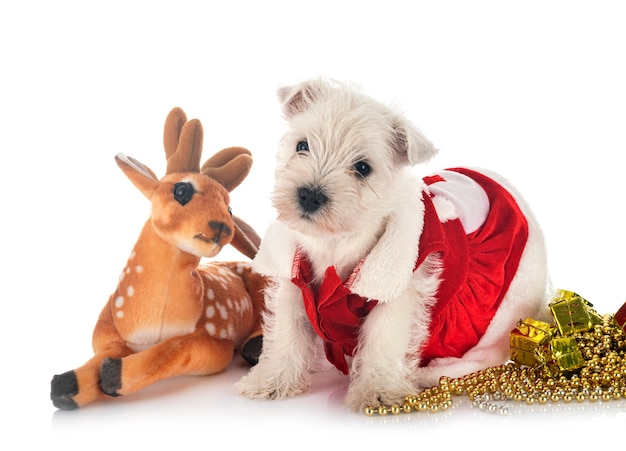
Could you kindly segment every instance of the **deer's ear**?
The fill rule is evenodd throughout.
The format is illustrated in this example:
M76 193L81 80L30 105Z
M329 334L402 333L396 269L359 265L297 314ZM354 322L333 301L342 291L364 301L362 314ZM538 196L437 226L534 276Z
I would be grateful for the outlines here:
M157 188L159 184L158 179L152 170L138 161L121 153L115 156L116 162L123 172L142 193L146 198L151 199L153 193Z
M252 227L239 217L233 215L233 220L235 227L235 234L230 244L243 254L249 258L254 259L260 246L261 238Z

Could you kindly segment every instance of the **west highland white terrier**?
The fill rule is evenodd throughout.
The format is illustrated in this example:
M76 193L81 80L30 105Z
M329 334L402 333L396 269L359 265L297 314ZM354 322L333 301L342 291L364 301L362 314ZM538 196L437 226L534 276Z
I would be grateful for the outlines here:
M350 378L345 403L353 410L402 403L406 395L437 384L441 376L457 377L508 361L509 335L520 318L545 318L551 293L543 233L525 201L503 177L488 171L455 167L418 179L408 167L430 160L438 151L401 113L369 97L353 86L328 79L316 79L278 90L288 128L278 151L272 202L278 218L268 227L253 268L275 280L275 287L267 293L269 314L265 322L263 349L258 364L236 384L240 394L255 399L281 399L309 390L319 348L330 362Z

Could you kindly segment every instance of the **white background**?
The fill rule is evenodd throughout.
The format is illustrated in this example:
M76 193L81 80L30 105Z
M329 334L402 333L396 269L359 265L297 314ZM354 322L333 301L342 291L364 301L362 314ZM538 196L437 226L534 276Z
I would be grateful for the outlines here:
M255 163L249 178L232 194L232 209L262 233L273 214L268 198L272 184L274 153L283 128L275 92L277 87L322 74L357 83L378 100L398 103L440 150L440 155L418 174L451 165L485 166L507 175L525 193L545 227L554 285L579 292L602 313L613 313L626 301L623 162L626 151L626 27L621 2L597 1L324 1L149 1L59 2L3 2L0 8L0 150L3 156L1 209L2 309L0 316L3 361L0 380L5 402L0 442L15 443L14 450L39 442L40 449L146 449L150 446L216 448L328 446L339 443L352 449L386 446L483 446L536 445L549 436L565 447L567 438L582 445L611 439L626 420L624 401L512 409L508 417L496 417L462 404L447 413L372 418L346 411L341 404L347 380L333 373L319 375L311 393L285 401L255 402L236 397L231 386L246 370L239 359L224 374L203 378L184 377L157 384L133 396L92 405L76 412L57 412L48 398L51 376L81 365L91 354L91 331L147 215L148 203L117 168L113 158L118 151L131 155L163 175L162 124L171 107L180 106L205 125L205 156L225 146L242 145L253 151ZM221 259L240 259L240 254L223 252Z

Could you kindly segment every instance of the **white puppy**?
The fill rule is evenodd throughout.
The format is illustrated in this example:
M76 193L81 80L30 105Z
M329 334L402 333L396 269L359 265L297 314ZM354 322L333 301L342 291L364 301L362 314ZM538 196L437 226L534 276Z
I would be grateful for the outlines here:
M258 271L276 279L275 290L269 293L262 354L258 363L236 386L241 394L254 399L278 399L308 391L317 351L322 345L328 360L351 378L345 403L356 411L368 406L401 404L405 395L436 384L442 375L456 377L505 362L509 355L509 334L520 318L545 318L550 291L543 235L526 203L503 178L493 173L459 168L444 171L421 179L412 175L407 167L430 160L437 150L405 117L352 87L332 80L318 79L278 90L288 127L278 154L272 202L279 216L268 229L253 265Z

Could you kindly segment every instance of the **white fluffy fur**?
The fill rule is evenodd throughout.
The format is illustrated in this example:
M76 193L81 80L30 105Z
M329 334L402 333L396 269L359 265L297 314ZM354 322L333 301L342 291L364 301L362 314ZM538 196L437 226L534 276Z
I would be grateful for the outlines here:
M368 256L351 288L354 293L380 302L363 322L354 358L350 360L350 382L345 403L352 409L401 403L405 395L435 384L442 375L455 377L507 361L509 332L520 318L545 316L549 289L546 254L542 233L526 203L506 180L496 174L487 174L511 190L529 221L529 238L517 273L497 313L481 341L461 358L436 359L426 367L418 367L420 345L427 341L431 307L440 282L440 261L430 255L419 269L413 272L419 237L423 226L422 182L408 170L408 166L427 161L437 153L431 143L401 114L363 94L353 87L330 80L318 79L280 90L279 95L288 127L278 152L272 200L278 214L277 220L269 227L254 265L257 270L276 279L275 289L268 293L269 314L266 318L263 351L259 362L236 386L240 393L253 399L276 399L294 395L310 389L310 376L320 352L320 342L306 316L300 291L289 281L295 247L300 246L310 259L316 280L320 280L327 267L333 266L344 281L363 258ZM321 190L329 199L317 212L303 212L298 202L298 189L305 186ZM372 169L365 178L356 173L355 164L364 160ZM308 141L308 152L295 152L299 141ZM452 216L448 203L446 217Z

